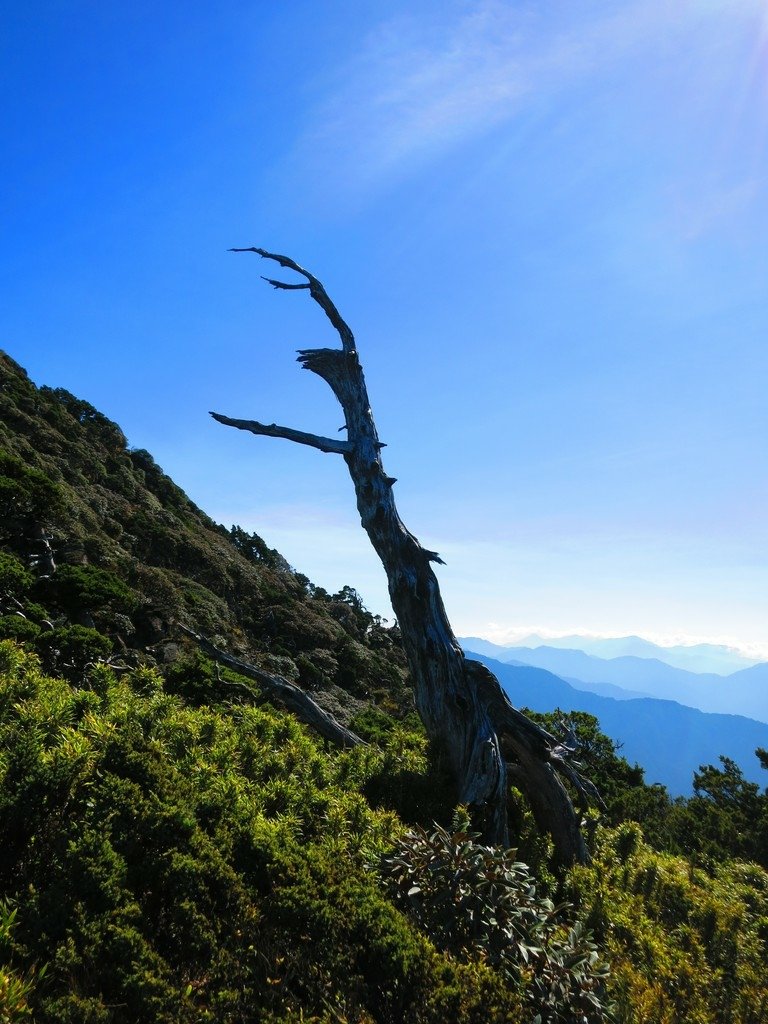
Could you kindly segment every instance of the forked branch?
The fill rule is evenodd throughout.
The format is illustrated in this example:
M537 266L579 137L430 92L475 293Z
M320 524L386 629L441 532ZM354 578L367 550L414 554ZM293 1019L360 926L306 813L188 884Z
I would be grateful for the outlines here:
M230 252L252 252L264 258L275 261L284 268L293 270L307 280L307 285L292 285L266 278L274 287L289 290L300 288L309 288L312 298L319 304L338 333L340 337L344 351L349 352L354 351L355 345L353 333L341 316L319 280L293 260L288 257L272 253L257 247L248 247L244 248L231 248Z

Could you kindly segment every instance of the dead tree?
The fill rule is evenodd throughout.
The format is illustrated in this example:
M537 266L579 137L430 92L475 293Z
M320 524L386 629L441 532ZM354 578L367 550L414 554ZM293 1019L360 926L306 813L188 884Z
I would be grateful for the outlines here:
M558 773L565 775L576 786L580 801L590 786L581 779L569 759L571 747L557 744L556 739L513 707L494 675L481 663L466 659L450 627L431 562L442 562L437 553L424 549L400 520L392 493L395 480L385 472L380 454L384 444L379 440L352 331L342 318L320 281L290 258L253 247L230 251L255 253L299 274L299 282L264 279L278 290L307 290L340 336L341 347L299 350L298 362L325 380L341 405L345 416L346 438L330 438L286 427L210 413L218 422L259 435L283 438L343 457L353 481L361 521L386 571L393 610L397 617L415 689L416 706L431 741L443 751L455 783L457 801L468 805L475 825L489 844L508 845L507 800L510 778L526 795L539 827L551 834L559 860L567 864L589 859L573 805Z

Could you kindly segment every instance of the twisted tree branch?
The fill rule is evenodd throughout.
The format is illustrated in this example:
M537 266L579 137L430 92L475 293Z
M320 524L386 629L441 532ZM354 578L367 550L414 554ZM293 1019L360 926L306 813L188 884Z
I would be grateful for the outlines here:
M308 287L312 298L319 304L338 333L340 337L344 351L349 352L354 351L355 345L353 333L341 316L319 280L293 260L288 257L272 253L257 247L248 247L244 248L230 248L230 252L252 252L262 257L277 262L280 266L295 271L306 279L307 285L297 286L285 285L279 282L269 280L273 286L284 288Z

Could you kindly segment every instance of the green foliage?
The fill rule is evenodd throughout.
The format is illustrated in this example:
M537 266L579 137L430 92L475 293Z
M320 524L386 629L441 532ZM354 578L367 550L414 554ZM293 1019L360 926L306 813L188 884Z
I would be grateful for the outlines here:
M602 733L594 716L574 711L568 716L578 743L578 758L584 775L596 785L606 805L602 823L616 825L627 820L641 823L646 841L661 851L684 854L699 863L715 863L731 858L752 860L768 868L768 790L746 780L737 764L728 758L720 758L720 766L701 766L693 777L693 798L672 800L663 786L645 784L642 769L628 764L620 754L618 745ZM561 715L532 715L553 732L558 732ZM768 755L757 750L755 755L768 766Z
M739 767L731 759L720 757L720 767L711 765L701 766L693 776L694 796L686 800L668 801L662 829L654 819L644 820L638 816L649 838L658 848L686 855L699 865L713 865L730 858L752 860L768 868L768 788L761 791L758 785L745 780Z
M604 984L608 969L600 961L596 946L581 922L565 924L565 905L556 909L550 900L540 895L528 867L515 859L515 851L488 848L477 841L479 837L466 831L468 816L460 814L452 832L436 825L429 830L414 828L400 841L394 853L381 859L381 873L396 903L408 911L439 947L459 957L481 957L500 972L513 986L521 988L527 1007L543 1022L570 1022L581 1014L596 1022L604 1019Z
M757 784L746 781L739 767L730 758L720 757L720 768L710 765L701 767L694 775L694 796L679 814L680 845L688 852L719 860L734 856L747 860L754 860L768 868L768 790L761 793Z
M114 613L130 614L135 610L138 603L137 594L112 572L89 565L61 565L51 580L47 581L43 589L46 597L67 613L74 614L83 609L97 612L108 611Z
M148 451L141 449L134 449L129 452L130 461L141 477L146 488L167 508L179 512L184 512L193 507L182 490L165 474Z
M223 697L226 692L226 685L222 686L222 679L232 678L231 674L219 672L217 677L214 662L196 649L168 668L165 674L165 688L167 693L182 697L189 703L197 705L208 704Z
M230 539L235 547L249 562L268 565L268 566L286 571L290 571L289 565L276 549L270 548L262 538L256 533L249 533L235 524L229 531Z
M369 747L327 754L293 720L268 709L243 706L191 707L165 691L160 675L145 669L118 678L105 666L92 667L77 687L41 674L33 657L7 642L0 645L0 829L7 840L0 849L0 889L17 907L16 932L0 950L4 973L28 985L23 995L36 1022L218 1022L303 1019L414 1024L503 1024L522 1020L518 995L480 958L461 963L435 948L388 900L365 865L393 843L400 826L391 812L371 810L359 791L385 757ZM49 964L43 979L32 970L37 963Z
M40 390L43 396L51 398L62 407L77 423L86 428L90 435L102 445L110 449L121 451L125 448L126 440L125 436L118 426L88 402L78 398L63 388L51 389L43 386ZM60 425L64 425L64 420L59 420Z
M328 851L315 850L312 856L280 856L274 868L280 873L272 909L277 925L298 938L281 964L281 974L300 972L306 993L316 1004L334 1005L345 1014L338 1019L356 1020L354 1003L339 994L340 978L356 992L356 1002L368 1010L364 1020L400 1022L414 1020L442 1022L447 1019L460 1021L519 1020L520 1005L516 994L493 977L485 965L475 961L473 974L461 971L452 961L436 957L431 946L381 894L373 877L353 873ZM445 1015L449 1006L456 1015Z
M49 670L59 671L69 679L76 681L80 679L88 666L108 657L112 651L113 645L110 638L93 629L77 625L56 628L40 635L38 647Z
M358 640L366 636L369 630L381 620L366 609L358 592L352 587L347 585L329 598L329 609L334 618L338 621L353 638Z
M364 786L364 793L373 807L391 809L405 822L414 824L433 820L447 819L455 799L455 785L438 748L428 743L423 727L407 718L402 722L393 722L391 729L384 731L379 724L378 735L379 757ZM366 732L365 726L384 721L379 714L363 715L352 720L363 724L363 736Z
M4 595L18 598L27 592L33 583L34 577L25 567L21 560L11 554L0 551L0 596Z
M11 907L7 900L0 899L0 1023L5 1024L15 1024L33 1019L29 1001L35 987L35 982L40 980L45 972L45 968L39 971L32 968L27 975L21 975L11 967L5 965L3 961L10 951L11 941L11 934L15 926L17 911Z
M393 717L378 707L368 707L354 716L350 723L350 728L363 739L379 746L384 746L390 738L398 723Z
M0 449L0 522L13 529L17 530L26 523L33 524L43 522L50 524L61 516L64 506L64 496L60 487L46 475L38 470L29 467L20 459L8 452Z
M631 766L620 753L620 745L602 732L597 718L589 713L576 711L570 712L566 716L559 711L543 714L526 711L529 715L555 735L562 735L564 718L573 731L577 745L577 758L583 775L595 784L606 807L607 819L614 824L624 819L641 808L646 800L651 807L660 793L663 797L663 806L666 811L669 801L664 788L649 786L644 782L643 769L637 765Z
M0 639L13 639L19 642L32 642L36 640L40 634L41 630L37 624L18 614L0 616Z
M566 890L612 965L607 987L616 1004L616 1024L673 1024L691 1022L726 1024L764 1024L768 1019L768 975L765 970L768 948L761 929L768 910L768 874L757 866L724 862L705 872L681 857L654 851L645 843L640 827L630 821L614 829L597 830L594 864L571 871Z

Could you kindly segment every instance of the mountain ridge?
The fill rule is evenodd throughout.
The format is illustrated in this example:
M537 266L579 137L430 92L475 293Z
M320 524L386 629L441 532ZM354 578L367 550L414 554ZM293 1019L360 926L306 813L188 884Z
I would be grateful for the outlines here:
M28 593L32 606L46 608L55 628L99 628L110 637L113 654L127 665L169 666L192 656L195 647L174 624L178 623L216 640L232 653L302 685L346 722L368 698L378 696L399 713L411 713L413 702L398 634L365 610L353 587L331 596L297 572L256 534L216 524L162 471L148 452L129 448L121 428L84 401L63 390L35 386L17 363L0 351L0 547L30 578ZM0 636L18 636L22 629L44 654L47 649L40 612L19 626L26 612L0 593Z
M463 644L503 663L513 661L546 669L563 678L580 682L579 688L590 690L593 684L610 685L660 699L670 699L709 713L735 713L760 721L768 721L768 664L760 663L727 676L691 672L671 666L657 659L624 656L608 659L598 658L578 650L543 646L537 648L503 647L475 638L462 638Z
M575 634L551 638L531 634L520 638L512 646L532 647L546 646L580 650L588 654L607 659L624 656L658 659L671 666L689 671L725 675L760 662L760 658L748 656L736 648L720 644L706 643L662 645L636 635L620 637L592 637Z
M702 764L715 764L720 756L730 757L740 768L747 779L758 784L765 784L765 774L754 755L755 748L768 745L768 724L733 714L706 713L675 701L652 698L633 698L622 701L575 689L570 683L546 669L534 666L504 664L479 653L466 650L467 656L476 657L493 671L515 705L540 712L564 711L584 711L596 716L603 730L621 745L622 756L642 767L650 783L661 782L674 795L691 795L693 774Z

